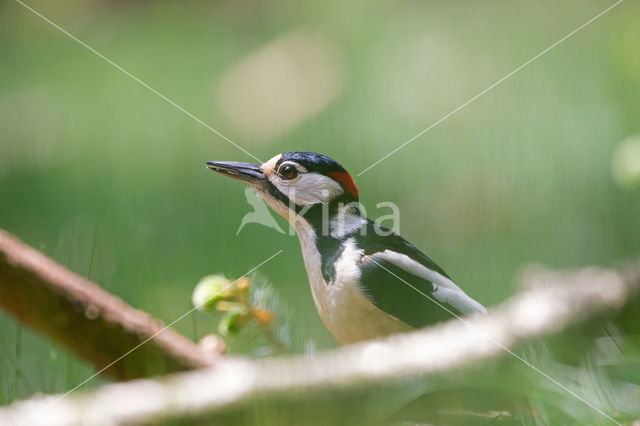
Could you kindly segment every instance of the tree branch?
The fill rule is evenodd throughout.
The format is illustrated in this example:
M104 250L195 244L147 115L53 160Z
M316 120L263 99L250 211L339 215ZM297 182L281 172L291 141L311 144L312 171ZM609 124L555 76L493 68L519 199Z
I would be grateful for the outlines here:
M336 424L372 424L376 419L377 391L391 388L405 390L418 381L424 386L434 388L453 377L464 377L460 382L468 383L469 372L486 370L492 363L521 362L509 353L519 345L545 337L556 336L577 324L599 324L636 304L640 283L639 262L621 272L593 268L588 268L570 272L551 272L539 268L529 269L523 274L524 290L489 313L468 318L464 321L456 320L431 328L350 346L314 355L252 361L234 358L221 359L216 368L178 374L161 381L147 379L119 384L111 384L92 392L71 396L51 405L55 397L35 398L0 410L0 424L17 424L29 417L33 418L32 425L117 424L156 424L180 421L196 424L205 421L218 421L222 424L247 424L266 417L275 424L331 425Z
M19 321L32 328L68 349L100 371L132 349L148 339L148 342L104 370L103 374L116 379L131 379L209 366L214 363L215 355L204 351L195 343L170 329L163 330L163 325L146 313L133 308L117 297L105 291L95 284L65 268L6 232L0 230L0 306Z

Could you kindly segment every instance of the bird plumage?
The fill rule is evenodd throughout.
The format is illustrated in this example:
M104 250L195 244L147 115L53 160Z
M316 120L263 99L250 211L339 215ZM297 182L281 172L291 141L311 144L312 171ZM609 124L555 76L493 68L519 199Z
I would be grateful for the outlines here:
M298 234L315 304L325 325L341 343L346 344L422 327L459 316L486 311L482 305L470 297L431 259L400 236L362 216L357 204L359 195L353 179L339 163L321 154L298 152L291 152L278 155L262 165L251 165L240 163L209 162L209 167L216 171L249 182L270 207L289 220Z
M302 248L309 276L313 277L312 288L316 299L336 297L346 298L351 292L343 290L353 287L384 315L380 317L379 329L396 331L423 327L441 321L476 312L485 312L484 307L464 293L436 263L400 236L365 218L360 227L338 237L314 234ZM336 313L327 312L327 304L336 309L336 302L316 300L321 316L329 319L327 326L342 344L369 338L367 330L371 316L352 311L361 308L362 301L348 298L356 306L340 303L340 308L353 313L343 313L339 322L332 320ZM315 258L319 258L320 275L313 270L317 267ZM302 230L297 233L308 234L309 230ZM357 330L363 330L363 336L358 336Z

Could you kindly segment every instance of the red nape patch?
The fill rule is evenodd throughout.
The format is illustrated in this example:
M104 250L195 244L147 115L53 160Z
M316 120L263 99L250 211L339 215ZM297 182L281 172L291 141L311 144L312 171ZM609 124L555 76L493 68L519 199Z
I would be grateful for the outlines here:
M348 172L328 172L328 176L340 183L343 189L350 194L355 198L358 198L358 189L354 181Z

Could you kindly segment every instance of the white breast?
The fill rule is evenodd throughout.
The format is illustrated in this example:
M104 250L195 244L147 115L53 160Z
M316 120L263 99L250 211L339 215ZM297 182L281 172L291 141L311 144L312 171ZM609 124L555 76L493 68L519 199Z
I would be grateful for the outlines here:
M315 244L315 234L313 230L308 224L300 222L296 228L301 244L305 265L309 278L313 296L318 312L325 325L340 343L346 344L410 330L410 326L378 309L362 292L358 285L360 274L358 264L363 255L363 251L357 248L353 240L347 240L343 251L335 266L335 280L331 283L326 283L321 272L321 258Z

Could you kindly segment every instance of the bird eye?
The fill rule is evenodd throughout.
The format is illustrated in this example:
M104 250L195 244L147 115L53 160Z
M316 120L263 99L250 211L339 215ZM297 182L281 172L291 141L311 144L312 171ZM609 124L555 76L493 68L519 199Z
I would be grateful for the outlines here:
M292 164L288 163L290 164L285 164L281 166L278 170L278 173L280 177L287 180L291 180L296 178L298 176L299 172L297 168Z

